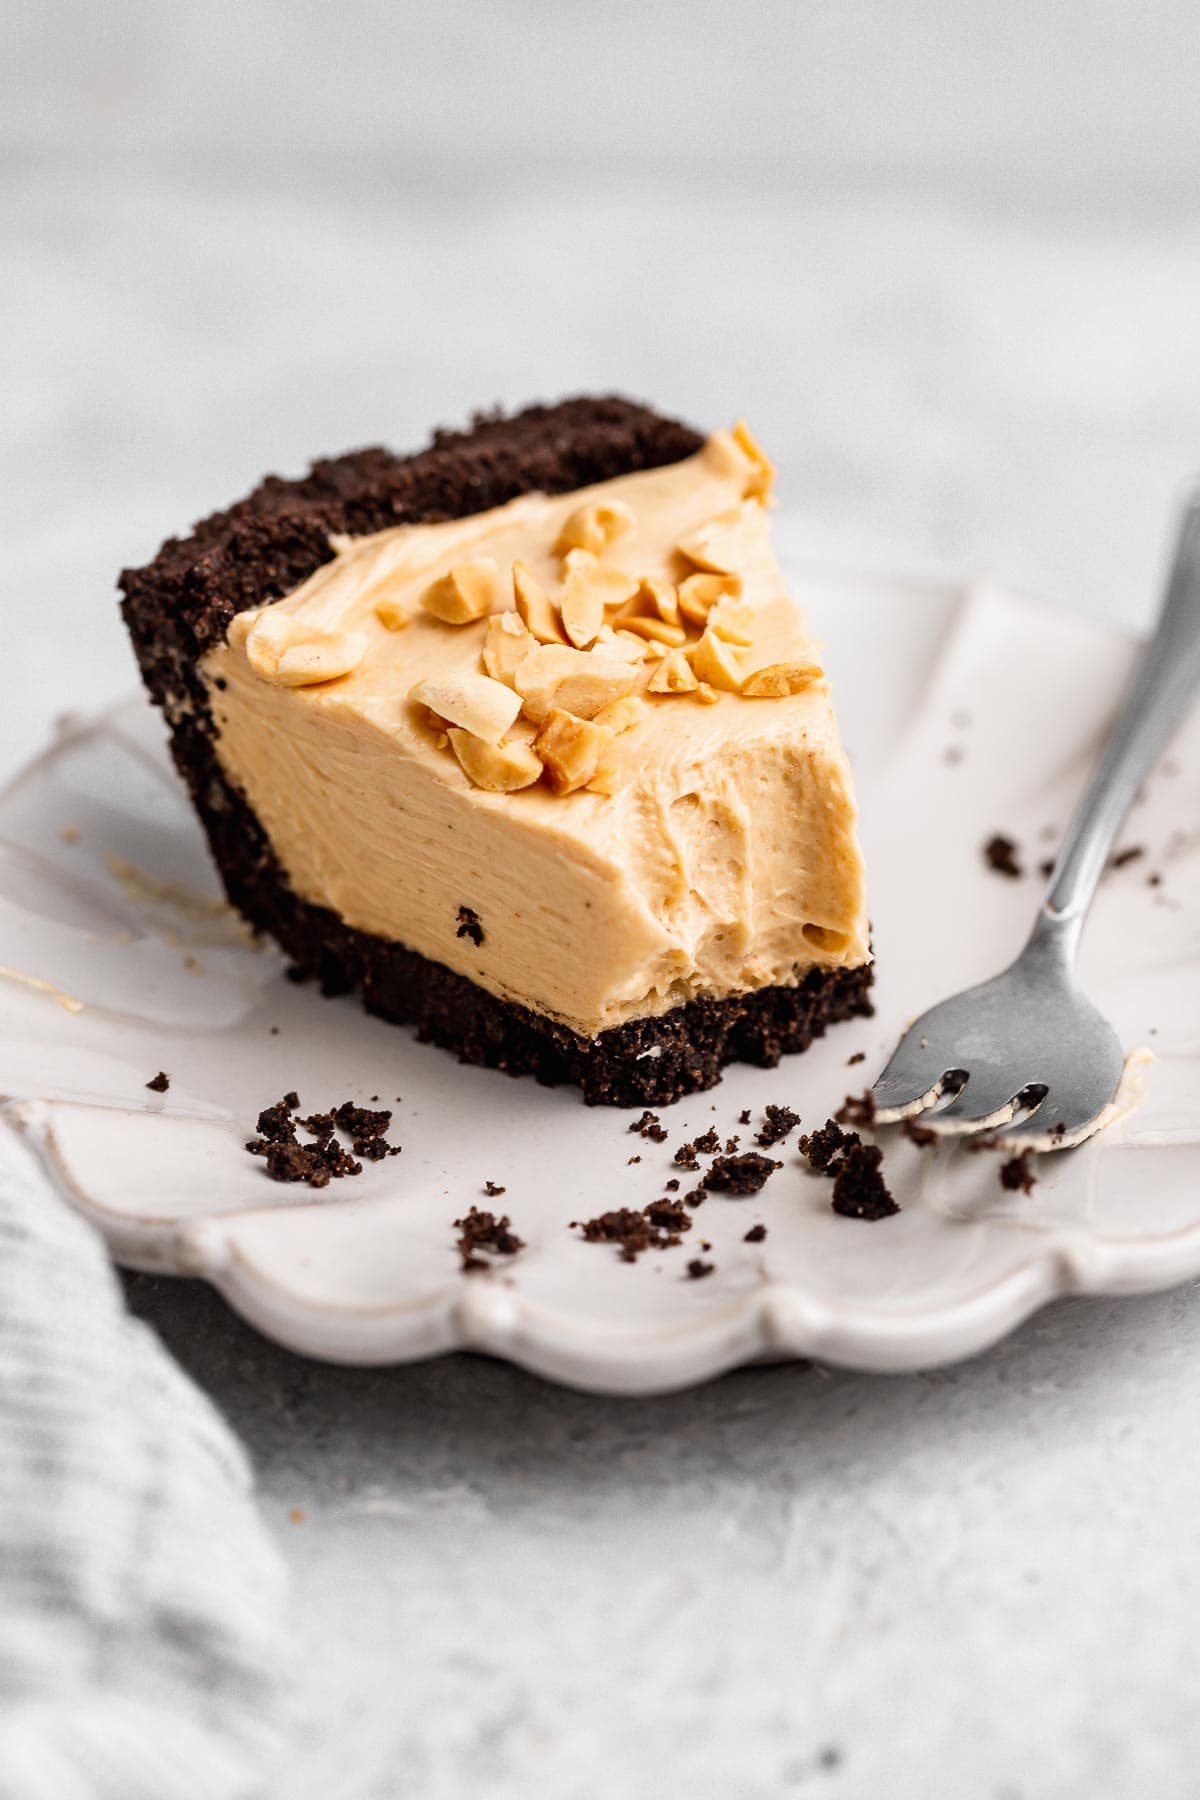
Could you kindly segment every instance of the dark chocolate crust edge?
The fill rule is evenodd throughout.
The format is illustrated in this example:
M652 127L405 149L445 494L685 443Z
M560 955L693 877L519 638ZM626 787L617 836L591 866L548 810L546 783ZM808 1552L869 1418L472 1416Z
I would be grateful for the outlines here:
M588 1104L660 1105L717 1082L723 1064L736 1059L773 1067L783 1054L804 1050L830 1023L870 1013L871 968L808 971L795 987L774 987L724 1000L697 999L657 1017L631 1021L588 1040L393 942L358 931L293 893L247 800L226 781L216 756L209 697L197 665L237 612L285 595L331 556L330 533L357 534L484 511L528 491L565 492L599 480L680 460L700 447L704 439L688 427L621 398L581 398L477 420L468 432L436 432L429 449L405 458L377 448L314 464L307 476L290 482L269 476L248 498L200 523L188 538L169 540L150 564L121 575L122 608L146 686L170 724L172 756L192 795L229 898L257 930L274 936L302 974L316 978L326 993L360 992L367 1010L393 1021L415 1024L420 1037L456 1052L466 1062L579 1086Z

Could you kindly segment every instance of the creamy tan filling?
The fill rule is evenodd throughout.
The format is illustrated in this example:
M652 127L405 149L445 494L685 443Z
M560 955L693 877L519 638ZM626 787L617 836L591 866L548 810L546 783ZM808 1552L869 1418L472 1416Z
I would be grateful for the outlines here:
M686 696L649 697L647 717L614 740L615 792L554 795L542 785L502 794L474 787L408 692L423 677L477 673L487 621L451 626L420 610L427 585L467 558L492 557L505 572L519 559L550 589L559 586L562 561L553 548L567 516L589 499L622 502L636 522L601 558L641 577L679 579L678 538L741 502L751 486L751 465L724 433L686 461L556 497L532 494L473 517L338 542L337 557L286 599L234 619L227 643L205 657L222 766L258 817L295 892L357 926L451 967L493 993L557 1018L586 1035L704 994L718 997L797 979L811 966L855 966L868 958L864 887L850 774L824 681L787 697L751 701L727 692L705 706ZM257 619L268 610L314 632L361 632L367 646L353 672L318 685L289 687L253 673L244 647ZM803 618L785 594L763 506L749 503L742 594L756 616L746 668L815 656ZM413 617L404 630L386 630L374 610L382 598ZM485 935L480 946L461 933L460 906L473 909Z

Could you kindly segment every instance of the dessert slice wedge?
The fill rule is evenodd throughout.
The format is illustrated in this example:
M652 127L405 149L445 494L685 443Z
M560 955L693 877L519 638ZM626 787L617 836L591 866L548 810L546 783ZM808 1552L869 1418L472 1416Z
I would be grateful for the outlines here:
M769 536L770 465L744 426L707 437L625 400L597 397L485 420L408 458L373 449L319 464L301 481L273 479L121 579L124 611L147 686L170 724L174 758L190 788L231 901L330 994L357 988L368 1008L477 1063L580 1085L588 1102L660 1104L713 1083L732 1058L770 1065L840 1020L869 1011L870 953L852 785L818 652L785 589Z

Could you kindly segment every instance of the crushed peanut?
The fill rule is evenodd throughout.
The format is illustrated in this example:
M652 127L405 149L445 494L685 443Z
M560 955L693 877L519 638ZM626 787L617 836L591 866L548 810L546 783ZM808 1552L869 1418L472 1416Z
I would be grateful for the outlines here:
M640 723L648 716L648 708L638 696L631 694L608 703L595 716L595 723L610 729L616 736Z
M586 784L587 790L609 797L616 793L620 785L620 770L614 763L602 763Z
M367 646L367 640L361 633L336 631L312 634L303 641L293 643L282 649L276 664L273 679L283 686L296 687L315 685L339 679L353 671L361 661Z
M465 624L483 616L492 609L499 591L499 572L494 559L483 557L458 563L444 576L431 583L422 594L422 604L426 611L448 624Z
M741 688L743 696L751 698L774 698L790 696L802 691L823 677L824 671L819 665L794 662L783 662L765 666L746 677Z
M745 421L740 419L736 422L732 436L752 463L752 474L745 491L747 498L765 501L769 499L772 492L776 471L774 466L754 437Z
M557 610L549 596L523 562L515 561L512 570L515 605L519 617L533 637L543 644L562 644L566 641Z
M605 613L604 586L596 578L598 571L594 566L569 569L564 582L560 609L564 630L571 643L582 649L593 643L604 623Z
M497 746L515 721L521 708L521 699L510 687L485 675L463 674L452 678L426 678L416 683L409 692L410 700L431 710L450 725L461 727L486 743Z
M647 693L668 695L694 692L699 684L696 675L683 654L678 650L672 650L661 661L647 684Z
M634 664L592 651L582 651L562 646L544 645L530 651L517 668L513 681L527 717L538 723L554 709L568 711L580 719L590 720L606 705L630 692L638 673Z
M554 794L565 795L583 787L596 776L603 755L612 744L614 734L606 728L579 718L564 710L556 708L550 711L535 741L534 748L543 761L546 780Z
M718 702L719 696L716 690L707 682L702 681L698 685L692 698L701 704L712 705Z
M376 602L373 609L376 618L388 631L400 631L411 623L413 616L412 609L393 598L385 597Z
M725 594L720 598L709 612L706 627L727 642L744 647L749 646L753 641L753 629L754 613L752 608L744 602Z
M622 630L655 643L675 648L683 646L687 640L687 633L683 626L669 623L660 618L633 616L622 621Z
M573 511L565 521L555 545L556 553L566 553L574 549L581 549L597 555L609 544L630 530L635 522L633 512L620 501L602 501L585 504Z
M668 581L643 577L632 602L632 611L657 617L668 624L677 625L681 622L678 594L674 584Z
M540 779L542 771L541 760L529 745L521 742L505 742L495 745L489 744L464 729L455 727L448 732L448 740L462 769L474 785L492 792L512 792L526 788Z
M740 506L718 515L691 530L678 540L677 547L688 560L706 571L727 574L739 572L749 559L752 547L750 534L755 517L761 510L757 503L745 502Z
M515 611L508 611L488 617L482 657L483 664L488 675L511 686L516 669L523 657L538 643Z
M692 652L692 666L698 679L718 689L739 693L744 679L735 651L711 630L706 629Z
M601 629L592 648L624 661L639 662L645 660L647 653L647 644L644 638L606 624Z
M678 585L677 594L680 613L689 623L703 627L710 609L725 596L740 600L743 584L740 576L728 574L700 573L688 576Z

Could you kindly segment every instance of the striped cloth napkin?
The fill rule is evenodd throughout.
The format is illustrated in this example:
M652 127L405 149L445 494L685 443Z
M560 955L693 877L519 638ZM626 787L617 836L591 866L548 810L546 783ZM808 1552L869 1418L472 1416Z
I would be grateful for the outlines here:
M285 1665L282 1561L256 1514L248 1461L212 1406L179 1370L150 1331L128 1315L97 1235L54 1194L29 1154L0 1116L0 1800L214 1800L258 1794L276 1743L279 1688Z

